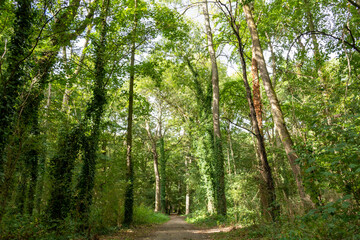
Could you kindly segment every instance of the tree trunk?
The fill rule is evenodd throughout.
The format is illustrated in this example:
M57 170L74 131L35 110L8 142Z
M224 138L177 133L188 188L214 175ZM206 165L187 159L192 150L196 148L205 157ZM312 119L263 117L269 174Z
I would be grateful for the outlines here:
M160 136L159 144L160 148L160 189L161 197L160 195L161 203L161 211L162 213L166 213L166 170L166 159L164 141L164 137L162 136ZM161 135L161 131L160 129L160 133Z
M100 38L95 49L95 70L94 68L95 75L93 91L93 95L86 110L84 122L90 122L89 132L91 133L87 136L84 134L82 141L83 155L83 164L77 188L78 192L77 199L77 212L80 218L82 230L88 230L89 228L90 207L92 203L93 191L95 180L97 153L99 146L99 139L101 131L100 125L106 102L106 92L105 83L106 79L105 70L107 62L105 58L106 46L107 24L106 20L108 15L110 0L104 0L103 3L100 15L101 22L100 23Z
M185 157L186 177L186 188L185 205L185 213L187 216L190 212L190 183L189 185L190 177L190 170L191 158L189 155Z
M293 143L287 128L285 124L284 118L281 110L280 105L275 92L272 86L271 82L266 66L260 43L256 26L249 6L245 4L243 7L247 23L255 50L255 56L259 66L260 72L266 93L270 103L272 115L280 137L289 161L290 165L292 169L302 203L305 208L313 208L314 204L311 200L308 194L306 194L304 188L301 176L301 171L300 166L296 164L296 160L298 157L293 147Z
M137 0L135 0L134 10L135 8L134 17L134 25L132 35L131 60L130 58L130 69L129 92L129 100L127 126L126 149L127 149L126 158L126 183L127 181L125 193L124 212L124 225L128 226L132 223L133 217L133 208L134 196L133 192L134 184L134 177L132 155L132 135L133 113L133 99L135 71L134 67L135 63L135 53L136 49L135 45L136 39L137 19Z
M155 181L155 212L160 212L161 210L161 200L160 183L160 179L158 161L158 157L156 149L156 143L152 143L152 144L154 163Z
M32 9L32 0L18 0L16 6L14 24L14 33L10 40L8 58L7 56L8 65L6 72L2 75L0 80L2 84L0 87L0 107L1 111L0 124L0 223L9 198L8 193L12 184L13 174L15 172L16 164L18 159L19 153L12 152L12 148L17 148L12 146L12 142L16 145L15 141L11 140L11 135L17 135L16 130L12 129L16 122L17 106L19 99L19 97L25 83L26 76L24 58L31 47L29 43L32 33L31 28L35 15ZM15 156L9 156L6 160L5 156L9 150ZM21 148L21 143L19 143L19 151ZM12 167L9 169L5 169L8 167Z
M255 50L253 46L252 51L252 62L251 69L253 81L253 101L255 109L257 120L261 135L262 133L262 111L261 100L260 87L260 83L258 73L258 65L255 56Z
M236 176L237 172L236 169L236 165L235 161L233 148L232 144L231 131L230 126L230 122L229 122L227 130L228 140L229 148L230 150L230 154L233 166L233 172Z
M205 92L202 88L199 79L199 73L195 69L188 58L184 57L188 67L191 72L193 76L193 82L196 93L196 97L197 103L200 109L199 110L202 123L204 123L205 129L201 132L206 136L198 140L201 150L205 154L201 154L198 161L197 161L202 178L203 185L206 191L207 211L210 215L214 213L214 184L212 180L214 174L213 173L212 158L209 153L212 147L213 136L213 132L212 128L208 127L209 124L207 123L211 114L211 94ZM209 86L208 90L211 91L211 82L209 82Z
M18 0L15 5L17 6L15 12L14 27L13 25L14 32L9 44L9 50L7 58L8 66L5 73L1 75L0 98L1 117L0 118L0 188L4 178L4 161L5 149L9 138L13 131L12 127L13 125L13 121L17 118L13 117L18 113L16 107L18 103L20 94L25 84L26 75L24 58L31 47L29 43L32 33L31 28L35 15L32 9L32 0ZM3 210L0 210L0 220L1 222L1 217ZM0 195L0 198L5 197Z
M62 109L65 113L69 113L69 103L71 91L72 79L75 79L81 71L82 65L84 61L86 53L86 49L88 45L92 26L88 26L87 33L86 31L85 41L81 55L76 69L72 75L70 76L66 76L66 84L64 94L63 93ZM66 46L64 46L63 51L64 60L64 64L67 65L66 50Z
M242 42L241 38L239 34L239 28L233 20L232 24L232 28L237 38L238 42L238 49L241 61L242 71L243 80L246 91L246 96L250 110L250 114L252 126L257 140L257 149L259 157L260 163L260 172L261 176L260 187L261 198L263 213L266 218L271 219L275 221L279 214L274 185L271 169L268 162L267 157L263 135L261 134L259 126L258 119L251 94L251 89L247 79L246 66L244 55Z
M221 136L219 116L219 80L217 63L216 59L215 48L213 42L213 38L210 23L207 0L204 1L203 8L203 12L205 19L205 26L208 44L208 49L210 57L211 62L212 82L212 88L213 92L212 99L213 124L214 138L213 140L214 144L214 149L215 181L215 191L216 209L218 214L222 215L226 215L227 210L226 207L225 184L224 167L224 158L222 148Z
M159 170L158 155L156 143L156 139L154 139L150 131L150 127L147 121L146 123L146 129L151 142L151 152L153 156L154 171L155 177L155 212L160 212L161 210L161 204L160 195L161 197L160 188L160 177Z
M326 82L324 76L323 69L322 71L323 63L319 46L319 44L317 39L316 34L311 34L312 43L313 43L315 67L315 76L319 77L320 81L320 84L324 90L322 92L323 97L322 99L325 106L324 109L324 114L327 120L327 124L330 125L332 124L332 120L330 114L328 104L329 95ZM316 30L315 28L313 16L311 12L312 7L311 7L309 2L308 0L304 0L305 6L305 13L307 18L308 24L308 28L312 33Z

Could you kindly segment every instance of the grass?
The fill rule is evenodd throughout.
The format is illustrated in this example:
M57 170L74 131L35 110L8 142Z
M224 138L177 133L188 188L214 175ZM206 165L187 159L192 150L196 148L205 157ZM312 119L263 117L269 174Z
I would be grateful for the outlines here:
M160 224L165 222L169 220L171 218L170 217L161 213L155 213L153 210L143 206L140 206L134 209L133 224L135 225L154 224Z

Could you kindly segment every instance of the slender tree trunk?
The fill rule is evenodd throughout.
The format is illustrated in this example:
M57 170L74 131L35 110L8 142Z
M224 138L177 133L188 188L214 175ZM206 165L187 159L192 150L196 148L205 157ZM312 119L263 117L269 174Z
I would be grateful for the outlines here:
M156 139L154 139L150 131L150 127L147 121L146 123L146 129L151 142L151 152L153 156L154 171L155 177L155 212L160 212L161 210L161 202L160 195L161 197L160 186L160 175L159 170L158 155L156 143Z
M88 45L92 26L90 25L87 30L85 38L85 42L83 48L83 50L80 57L77 68L76 69L72 75L66 76L66 84L64 94L63 93L62 110L66 113L70 112L69 111L69 103L71 91L72 80L76 78L79 74L82 68L86 53L86 49ZM64 64L68 65L67 64L66 51L66 46L64 46L63 54L64 58Z
M324 109L324 113L327 120L327 124L331 126L332 122L328 105L329 94L328 89L322 68L323 66L323 61L321 55L320 49L319 48L319 44L317 39L316 34L311 34L311 37L313 45L315 66L315 75L320 78L320 83L323 89L322 93L323 97L322 99L325 106ZM308 29L312 32L313 32L317 29L315 27L313 15L311 11L312 8L309 1L308 0L304 0L305 6L305 13L307 18L308 24Z
M261 133L259 126L258 119L251 94L251 89L247 79L246 66L244 55L242 42L239 33L239 27L232 21L232 27L238 41L238 48L242 67L243 79L246 91L246 96L250 110L250 115L253 129L257 140L257 144L258 152L260 163L260 170L261 178L260 187L262 207L266 218L271 218L274 222L279 215L278 206L276 202L276 197L274 183L272 175L271 169L268 162L267 157L263 135Z
M256 26L249 6L245 4L243 7L247 23L255 50L255 55L260 71L265 90L269 100L271 108L273 118L286 153L291 167L294 175L298 190L302 203L305 208L313 208L314 205L309 196L305 192L301 176L301 171L300 166L296 164L296 160L298 157L293 147L293 143L285 123L278 99L272 85L266 66L260 43Z
M165 149L164 136L160 136L159 142L160 152L160 184L161 202L161 209L162 213L165 213L166 211L166 183L167 179L166 174L166 158ZM161 135L161 131L160 129L160 133Z
M190 166L192 161L191 160L191 156L188 155L191 153L187 153L189 154L185 157L185 163L186 171L185 176L186 174L186 188L185 205L185 213L187 216L190 212L190 182L189 184L190 178Z
M135 0L134 10L135 8L134 17L134 25L132 35L131 60L130 58L130 69L129 92L129 100L127 126L126 149L127 149L126 158L126 187L125 191L124 214L124 226L129 226L132 222L133 218L134 188L134 176L132 154L132 135L133 113L133 96L134 88L135 68L134 70L135 62L135 53L136 49L135 45L136 39L136 32L138 19L137 18L137 0Z
M252 62L251 69L253 81L253 99L256 115L258 124L260 131L261 135L262 133L262 111L261 100L260 87L260 83L258 73L258 65L255 56L255 49L253 46L252 51Z
M231 131L230 126L230 122L229 122L227 130L228 140L229 148L230 150L230 154L233 166L233 172L236 176L237 172L236 169L236 165L235 161L233 148L232 144Z
M156 149L156 144L154 143L152 143L153 154L154 162L155 181L155 212L160 212L161 210L161 200L160 183L159 166L158 161L158 157Z
M272 80L273 88L275 88L277 79L276 61L276 57L274 51L273 45L271 41L271 39L267 33L266 31L265 33L268 40L270 49L271 57L272 73ZM255 59L255 54L253 54L253 55Z
M222 147L220 126L219 113L219 80L217 63L214 44L213 43L213 38L210 23L207 0L204 1L203 8L203 12L205 19L205 26L208 44L208 49L210 57L211 62L212 82L212 88L213 92L212 99L213 124L214 138L214 150L215 172L214 170L215 178L215 184L216 182L215 191L216 209L218 214L222 215L226 215L227 210L226 207L225 184L224 167L224 159Z

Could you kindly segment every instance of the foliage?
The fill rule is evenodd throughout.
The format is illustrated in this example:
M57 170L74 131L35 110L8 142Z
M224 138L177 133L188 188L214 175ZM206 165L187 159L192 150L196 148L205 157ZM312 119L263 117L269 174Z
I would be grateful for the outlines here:
M156 1L138 0L137 10L133 1L124 0L98 1L73 0L67 1L0 0L0 239L83 239L99 233L109 233L123 227L126 178L126 141L130 73L134 73L134 99L132 126L132 155L134 171L134 225L162 223L167 220L167 216L153 212L155 196L155 169L151 144L154 139L160 167L161 206L163 212L183 214L190 209L187 221L204 226L228 225L238 229L217 235L221 239L359 239L360 175L360 99L359 8L350 1L307 0L239 1L208 2L219 73L221 139L214 140L212 117L212 72L203 22L196 20L198 1L186 7L178 1ZM273 100L267 98L261 87L263 132L267 156L273 175L277 202L280 206L280 216L276 223L267 222L262 213L260 198L261 192L257 151L241 74L237 40L229 23L229 11L233 11L235 22L242 39L246 64L252 65L252 41L242 7L248 4L254 18L268 71L292 141L305 190L315 205L314 209L306 209L302 206L295 179L271 111ZM219 179L224 171L227 217L215 215ZM134 13L139 20L134 32ZM131 67L131 51L136 55ZM251 85L250 69L245 69ZM224 170L216 170L223 163Z

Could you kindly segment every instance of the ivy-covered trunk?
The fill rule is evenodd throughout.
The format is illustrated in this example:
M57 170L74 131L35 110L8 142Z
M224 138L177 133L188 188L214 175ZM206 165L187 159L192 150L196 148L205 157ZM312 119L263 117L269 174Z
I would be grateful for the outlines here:
M66 125L61 131L57 153L50 161L50 173L49 171L50 179L50 197L47 205L47 209L49 220L54 223L57 224L66 218L70 210L70 205L73 195L71 183L72 183L72 171L74 167L74 163L80 150L83 131L80 127L73 127L70 131Z
M13 132L14 123L16 119L17 107L19 99L19 95L22 91L27 79L26 66L26 62L24 61L31 48L30 41L32 26L34 19L34 15L32 7L32 0L20 0L16 2L18 5L15 13L14 32L9 45L9 51L7 59L8 64L5 72L1 77L0 102L1 113L0 122L0 222L5 211L5 209L9 195L8 191L11 186L12 174L14 172L12 169L8 169L9 176L5 176L4 162L7 161L7 166L15 167L18 158L15 157L5 158L5 150L10 136Z
M214 175L213 150L213 126L211 126L211 116L212 82L208 81L207 89L204 91L200 83L199 74L192 64L189 58L185 57L184 59L187 65L193 76L193 85L195 89L196 95L196 99L198 107L200 114L200 119L201 125L199 131L199 139L195 142L197 146L196 150L198 159L197 163L201 174L201 176L205 190L207 206L207 212L212 215L215 211L215 192Z
M88 130L89 135L83 135L82 143L83 155L83 164L82 169L77 187L76 206L77 213L80 219L82 230L88 229L89 225L88 220L89 220L90 208L92 200L95 176L97 154L100 132L100 126L106 102L105 74L106 60L105 56L106 50L106 45L107 23L106 19L108 15L110 0L104 0L100 17L101 20L100 25L100 38L95 50L95 80L93 90L93 95L91 100L87 107L83 123Z
M212 84L213 95L212 96L213 129L214 133L213 146L214 175L216 208L218 214L222 215L226 215L226 205L225 186L224 163L224 158L222 146L221 134L220 127L219 102L220 98L219 93L219 80L218 69L212 33L210 25L210 22L208 10L208 4L206 0L203 6L203 12L205 19L205 26L208 44L208 48L211 62Z

